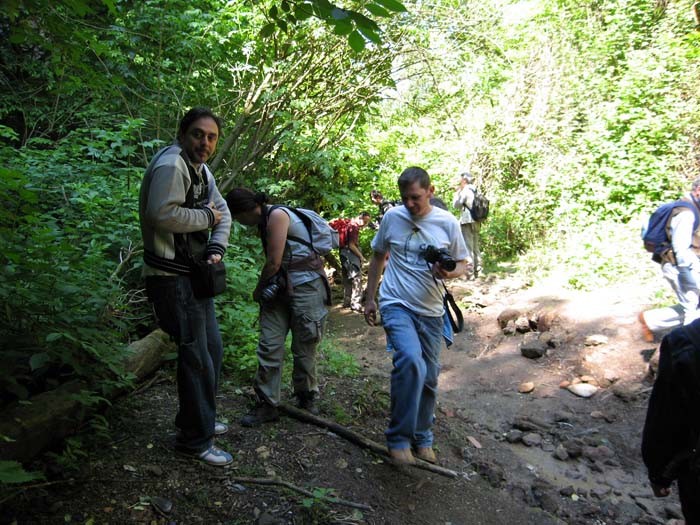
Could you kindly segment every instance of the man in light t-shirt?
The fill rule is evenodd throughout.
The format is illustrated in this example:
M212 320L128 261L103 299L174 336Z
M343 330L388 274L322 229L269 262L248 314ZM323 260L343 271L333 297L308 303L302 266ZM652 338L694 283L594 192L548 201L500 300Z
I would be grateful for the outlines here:
M397 181L404 205L387 211L372 242L373 256L369 266L365 319L370 326L376 325L377 306L375 299L380 276L386 267L379 294L379 307L388 345L394 350L391 380L391 418L386 434L388 452L396 465L414 464L415 457L435 463L432 427L437 391L437 381L439 370L439 355L443 342L443 286L438 280L462 276L471 265L457 219L448 212L430 204L434 191L427 173L423 168L412 167L404 170ZM455 264L453 269L448 271L444 266L450 266L443 257L431 263L425 259L436 259L429 253L441 250L452 258Z

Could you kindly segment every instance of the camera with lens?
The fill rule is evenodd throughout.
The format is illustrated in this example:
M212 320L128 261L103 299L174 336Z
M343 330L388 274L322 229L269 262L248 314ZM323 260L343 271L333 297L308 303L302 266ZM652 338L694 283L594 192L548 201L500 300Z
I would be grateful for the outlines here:
M286 281L282 275L277 274L270 278L267 285L261 290L260 295L260 301L265 303L270 301L277 297L286 287Z
M441 267L447 271L453 271L456 267L456 262L449 253L446 248L438 248L431 245L422 247L422 255L428 263L439 263Z

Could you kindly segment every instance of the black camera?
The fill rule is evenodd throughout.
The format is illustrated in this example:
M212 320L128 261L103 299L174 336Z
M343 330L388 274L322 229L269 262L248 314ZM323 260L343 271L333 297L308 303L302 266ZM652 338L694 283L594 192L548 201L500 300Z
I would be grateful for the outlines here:
M261 290L260 295L260 301L265 303L270 301L279 295L280 292L286 288L286 282L284 278L279 273L270 278L267 285Z
M428 263L439 263L441 267L447 271L453 271L456 267L456 262L449 253L446 248L438 248L432 245L422 246L422 255Z

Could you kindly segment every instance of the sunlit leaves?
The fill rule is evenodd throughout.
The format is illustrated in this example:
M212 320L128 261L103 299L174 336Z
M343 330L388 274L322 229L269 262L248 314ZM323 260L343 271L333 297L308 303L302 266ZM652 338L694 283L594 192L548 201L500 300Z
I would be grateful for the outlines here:
M323 21L330 26L335 34L348 37L348 43L355 52L360 52L365 49L367 41L378 45L382 44L381 29L376 22L358 10L347 9L325 0L284 0L279 6L274 5L267 11L272 22L266 24L260 32L260 37L265 38L272 36L278 27L287 32L290 26L313 16ZM364 9L372 16L387 18L395 14L407 11L404 5L396 0L374 0L363 5Z
M375 0L375 3L391 11L398 12L406 12L407 10L404 5L400 2L396 0Z

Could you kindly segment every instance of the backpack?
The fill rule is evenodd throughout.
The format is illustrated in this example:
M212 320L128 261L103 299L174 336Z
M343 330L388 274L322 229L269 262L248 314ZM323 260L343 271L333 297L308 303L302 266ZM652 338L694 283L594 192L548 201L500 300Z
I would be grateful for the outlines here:
M276 208L283 208L296 214L303 222L309 234L310 242L295 236L288 236L288 239L298 242L310 248L320 256L327 255L333 248L339 248L339 233L329 225L327 221L316 212L312 210L281 205L271 206L269 212Z
M474 199L471 208L468 208L470 212L473 221L480 222L484 220L488 217L489 209L489 201L484 195L480 193L476 190L474 190Z
M700 215L694 204L686 201L679 200L669 203L663 204L652 213L646 226L642 231L642 238L646 251L652 253L652 260L658 263L662 263L662 257L671 247L671 242L668 237L666 229L672 214L675 209L682 206L692 210L694 214L694 220L693 231L696 231L700 223Z
M348 243L347 234L347 228L350 223L351 219L338 218L333 220L328 223L332 228L338 232L339 240L339 244L338 242L340 248L346 247Z

